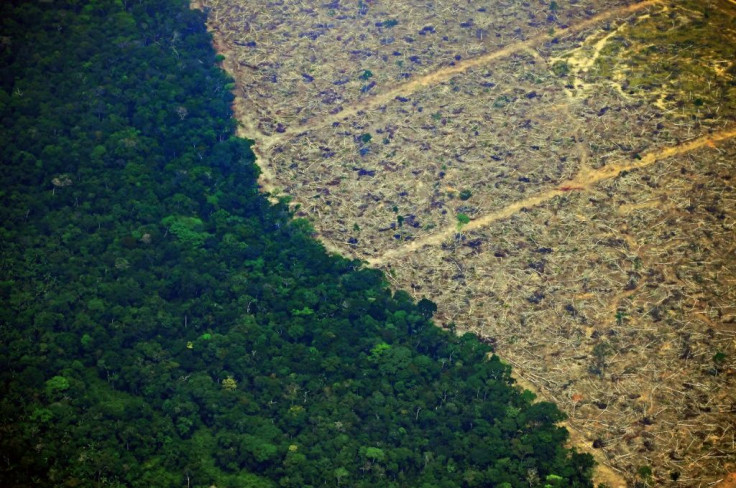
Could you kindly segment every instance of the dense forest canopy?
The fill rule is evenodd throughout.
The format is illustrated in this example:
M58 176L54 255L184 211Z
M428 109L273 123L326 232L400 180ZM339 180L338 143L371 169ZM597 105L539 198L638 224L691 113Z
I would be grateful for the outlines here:
M564 448L568 432L554 424L563 417L556 408L514 388L508 369L474 336L457 337L432 325L433 304L427 299L415 304L405 292L391 293L381 273L324 251L305 221L292 220L286 204L271 205L257 188L258 170L248 143L233 136L231 81L220 69L200 12L177 0L5 2L0 6L0 117L2 270L0 286L0 485L5 486L230 486L234 487L381 486L463 487L588 486L592 458Z

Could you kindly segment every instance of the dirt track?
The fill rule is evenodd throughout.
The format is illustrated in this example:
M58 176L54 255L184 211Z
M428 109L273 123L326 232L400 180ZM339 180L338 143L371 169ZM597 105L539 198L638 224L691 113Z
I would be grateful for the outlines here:
M730 129L708 135L679 145L661 149L644 155L641 160L634 163L620 163L605 166L599 169L584 170L573 179L562 183L558 188L541 193L514 203L496 212L480 216L461 228L465 231L476 230L503 219L507 219L522 210L548 201L569 191L580 191L589 190L603 180L612 178L625 171L630 171L644 168L663 159L682 154L707 146L711 147L721 141L736 137L736 129ZM406 246L389 251L382 255L367 260L371 266L378 266L399 258L403 255L416 252L427 246L437 246L450 237L458 232L459 228L455 225L444 229L438 230L424 239L412 241Z

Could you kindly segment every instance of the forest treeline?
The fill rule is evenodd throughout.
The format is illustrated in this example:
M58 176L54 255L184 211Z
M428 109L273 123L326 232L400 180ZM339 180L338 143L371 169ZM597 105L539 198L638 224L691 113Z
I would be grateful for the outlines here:
M434 326L430 319L436 307L427 299L414 303L406 292L391 292L381 272L324 251L306 222L292 219L285 202L272 206L257 188L258 170L248 142L234 137L235 123L230 109L232 81L218 67L201 12L179 0L95 0L91 1L3 2L0 6L1 227L0 320L0 486L278 487L340 486L371 487L590 486L591 457L564 448L568 432L554 424L564 417L551 403L532 403L532 395L514 387L507 367L473 335L458 337Z

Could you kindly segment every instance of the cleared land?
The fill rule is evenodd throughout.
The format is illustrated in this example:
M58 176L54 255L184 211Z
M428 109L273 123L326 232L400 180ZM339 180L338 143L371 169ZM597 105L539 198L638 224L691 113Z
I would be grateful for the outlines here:
M736 470L736 205L736 4L729 1L627 2L605 1L504 2L500 1L304 2L288 0L257 5L235 0L203 1L225 66L236 79L236 107L244 136L255 139L264 188L276 195L290 195L298 215L309 218L328 247L385 269L392 284L438 302L438 324L474 331L495 344L499 354L515 366L522 379L566 411L577 442L611 468L606 482L650 485L709 486Z

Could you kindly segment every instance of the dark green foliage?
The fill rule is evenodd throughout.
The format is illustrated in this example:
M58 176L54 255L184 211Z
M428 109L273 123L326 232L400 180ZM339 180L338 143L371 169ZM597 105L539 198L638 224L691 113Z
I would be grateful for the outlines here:
M559 77L565 76L569 74L570 70L570 66L564 61L558 61L553 64L552 69L553 73Z
M0 47L1 186L0 379L0 486L282 487L331 486L526 486L529 472L561 478L559 486L587 486L591 459L563 449L568 432L554 425L562 416L551 404L536 404L513 388L508 369L473 336L455 337L435 328L429 320L437 306L425 299L416 306L405 292L390 293L381 273L324 252L305 221L292 221L285 204L271 206L256 188L257 169L247 141L234 139L227 77L218 69L202 14L176 1L4 2L0 8L4 40Z

